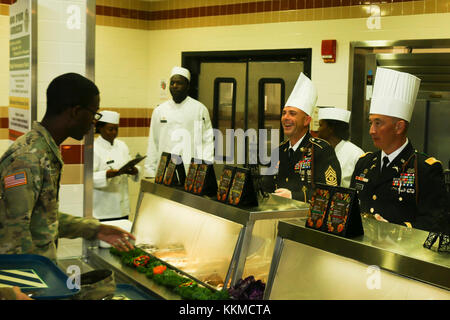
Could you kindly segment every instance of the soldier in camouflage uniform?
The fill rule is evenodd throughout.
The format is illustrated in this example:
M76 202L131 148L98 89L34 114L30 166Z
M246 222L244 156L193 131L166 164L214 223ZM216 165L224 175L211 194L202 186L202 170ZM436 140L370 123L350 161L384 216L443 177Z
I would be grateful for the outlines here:
M265 191L272 192L279 196L306 202L311 199L315 183L322 183L336 186L340 185L341 173L340 166L334 150L327 141L312 137L309 131L309 125L311 121L311 115L317 99L317 91L311 81L302 72L293 90L283 109L281 120L285 136L290 138L272 152L272 162L270 166L278 172L264 176L263 187ZM273 157L278 155L278 160Z
M17 139L4 154L0 160L0 254L39 254L56 261L56 242L59 237L73 238L98 239L109 243L120 250L127 250L134 247L126 240L135 237L120 228L100 224L97 220L75 217L59 212L58 196L61 172L63 164L59 146L68 136L81 141L95 122L99 103L99 91L95 84L86 78L77 74L69 73L55 78L50 84L47 90L47 111L41 123L35 122L31 131Z

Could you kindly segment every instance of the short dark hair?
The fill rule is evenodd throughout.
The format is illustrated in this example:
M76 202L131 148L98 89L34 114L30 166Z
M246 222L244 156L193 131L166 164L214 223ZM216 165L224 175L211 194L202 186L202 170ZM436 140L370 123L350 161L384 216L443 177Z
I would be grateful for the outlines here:
M334 135L342 140L348 140L349 138L349 124L343 121L327 119L321 119L327 122L328 127L329 127L333 130Z
M47 107L46 114L51 116L60 114L67 109L78 105L84 108L90 104L95 96L99 94L99 91L96 85L92 81L81 75L76 73L67 73L62 75L61 75L52 80L47 89L46 96L47 94Z

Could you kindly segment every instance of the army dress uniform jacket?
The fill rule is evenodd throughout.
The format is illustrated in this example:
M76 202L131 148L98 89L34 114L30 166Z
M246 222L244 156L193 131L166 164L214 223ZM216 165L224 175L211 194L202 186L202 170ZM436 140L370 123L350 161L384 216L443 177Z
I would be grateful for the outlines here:
M315 183L321 183L336 186L340 185L341 177L341 170L340 165L334 150L328 142L319 138L315 138L308 132L305 136L297 149L293 154L292 159L290 159L289 152L289 140L281 144L272 154L278 152L279 156L278 165L274 168L279 171L272 175L265 176L263 182L263 189L267 192L272 192L279 188L285 188L291 191L293 199L306 202L311 199L314 189Z
M446 193L442 166L440 162L414 150L410 141L399 155L381 173L381 151L373 153L367 153L358 160L351 181L351 187L357 190L360 201L361 213L372 214L378 214L391 223L410 226L427 231L435 231L445 214L445 201Z
M92 239L96 237L100 223L96 220L77 217L59 212L59 204L58 197L61 172L63 163L59 149L48 131L40 123L35 122L31 131L17 139L4 154L0 160L0 254L39 254L56 261L56 241L58 237L74 238L81 237Z

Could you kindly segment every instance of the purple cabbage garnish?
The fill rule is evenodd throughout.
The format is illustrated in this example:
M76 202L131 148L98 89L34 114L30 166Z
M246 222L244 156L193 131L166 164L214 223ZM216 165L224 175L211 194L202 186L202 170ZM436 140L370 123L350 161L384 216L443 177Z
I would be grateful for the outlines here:
M236 300L262 300L265 288L265 284L261 280L255 281L254 276L250 276L244 279L240 279L236 284L236 285L228 289L228 291L231 297Z

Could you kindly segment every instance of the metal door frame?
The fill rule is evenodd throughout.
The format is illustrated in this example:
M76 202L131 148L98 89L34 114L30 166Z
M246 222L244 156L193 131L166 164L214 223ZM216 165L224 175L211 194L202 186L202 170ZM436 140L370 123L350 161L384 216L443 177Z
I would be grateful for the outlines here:
M244 110L244 131L248 130L248 89L249 66L250 62L278 62L303 61L303 73L311 79L311 72L312 48L306 48L304 49L285 49L275 50L271 49L265 50L212 51L194 52L182 52L182 66L190 70L191 75L189 95L196 99L198 98L200 69L202 63L246 63L245 101ZM246 154L245 158L247 159L247 138L246 141Z
M198 96L198 82L201 63L208 62L216 62L220 63L225 62L243 62L248 64L249 62L256 61L266 62L303 61L304 70L303 73L311 79L311 72L312 48L307 48L305 49L288 49L272 50L274 49L264 50L212 51L192 52L182 52L182 66L189 69L191 73L190 89L189 94L192 97L196 99Z
M233 85L232 107L231 124L231 128L235 130L235 124L236 102L236 79L232 78L220 77L214 79L214 90L213 101L214 99L213 106L213 115L209 117L211 117L213 127L216 128L218 127L218 120L220 119L214 117L215 114L219 114L219 95L215 93L219 92L219 87L220 83L232 83Z
M265 129L264 123L264 119L262 116L264 109L263 96L264 98L264 85L268 83L273 84L280 84L281 86L281 94L280 99L282 103L281 102L281 106L280 115L281 115L285 98L285 83L284 79L280 78L263 78L259 80L258 87L258 127L261 129ZM284 141L284 135L283 130L280 130L280 139ZM280 129L281 127L281 120L280 122Z
M355 51L358 49L379 48L388 47L408 47L416 49L425 48L450 48L450 39L416 39L414 40L380 40L358 41L350 42L349 70L348 91L347 102L351 109L352 115L350 125L350 136L356 138L356 144L359 145L363 142L358 140L358 133L361 137L365 133L361 130L355 134L355 130L358 131L361 120L358 110L353 110L353 88L356 82L362 80L355 78ZM447 92L440 92L436 96L432 94L428 93L423 94L419 91L417 98L425 98L431 101L450 100L450 94ZM426 150L427 144L428 133L426 130L425 134L424 151ZM426 125L428 122L428 113L426 116ZM427 105L427 110L430 108Z

